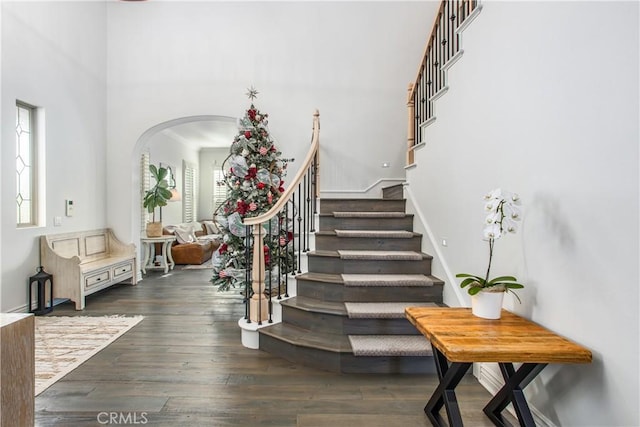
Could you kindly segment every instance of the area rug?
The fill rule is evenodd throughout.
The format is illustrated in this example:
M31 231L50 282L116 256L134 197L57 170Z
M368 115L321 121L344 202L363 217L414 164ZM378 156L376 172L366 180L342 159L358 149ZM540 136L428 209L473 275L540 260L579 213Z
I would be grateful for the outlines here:
M82 317L71 317L47 316L45 317L35 317L35 396L39 394L125 333L142 320L143 316L126 317L122 316Z

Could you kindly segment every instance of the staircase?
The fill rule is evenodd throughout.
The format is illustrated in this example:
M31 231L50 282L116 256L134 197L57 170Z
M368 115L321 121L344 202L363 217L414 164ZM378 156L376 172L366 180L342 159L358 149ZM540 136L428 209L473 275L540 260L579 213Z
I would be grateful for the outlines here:
M413 216L405 213L405 200L398 198L398 190L384 191L382 199L322 199L320 203L319 228L315 235L316 250L308 253L308 272L297 276L297 296L282 302L282 322L259 329L259 345L260 349L299 364L329 371L351 373L431 373L434 369L429 342L404 318L404 307L409 306L441 304L443 282L431 275L431 256L421 252L421 235L413 232Z

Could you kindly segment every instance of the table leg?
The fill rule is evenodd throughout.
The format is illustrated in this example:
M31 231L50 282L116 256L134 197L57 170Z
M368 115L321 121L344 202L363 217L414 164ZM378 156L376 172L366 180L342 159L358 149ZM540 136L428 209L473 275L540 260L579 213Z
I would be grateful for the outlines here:
M173 243L174 242L170 241L167 246L167 250L166 255L167 253L167 258L169 261L169 267L171 270L174 269L175 265L175 263L172 256L172 247Z
M164 273L167 273L169 270L169 265L167 257L168 246L169 242L168 241L164 241L162 247L162 257L164 265Z
M446 410L449 427L463 427L462 419L454 390L466 373L472 364L453 362L450 364L444 355L432 344L433 354L440 383L432 395L424 409L427 416L434 426L445 426L447 425L439 413L440 409L444 406Z
M525 398L523 390L544 368L547 365L543 363L524 363L516 371L511 363L498 363L505 381L504 385L488 403L483 410L495 425L501 427L511 425L502 417L501 412L507 407L509 403L513 404L520 426L527 427L534 427L535 423Z
M149 263L150 252L149 243L143 243L144 258L142 264L142 273L146 275L146 268L148 261Z

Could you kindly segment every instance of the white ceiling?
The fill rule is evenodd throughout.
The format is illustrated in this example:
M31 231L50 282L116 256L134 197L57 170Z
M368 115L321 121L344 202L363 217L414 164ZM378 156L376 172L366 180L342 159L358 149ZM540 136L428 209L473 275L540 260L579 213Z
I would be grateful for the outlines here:
M217 117L213 119L193 121L179 124L162 130L161 133L177 141L191 145L195 144L200 148L222 148L229 147L238 131L236 123L236 119L228 117Z

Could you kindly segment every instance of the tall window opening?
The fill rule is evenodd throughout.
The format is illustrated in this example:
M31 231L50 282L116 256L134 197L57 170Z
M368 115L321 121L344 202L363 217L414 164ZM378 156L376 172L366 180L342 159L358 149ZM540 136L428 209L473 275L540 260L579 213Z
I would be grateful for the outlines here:
M16 124L15 128L16 142L16 193L17 227L25 227L37 225L38 216L37 213L38 206L37 187L38 178L37 173L37 128L37 107L25 103L20 101L16 101Z
M197 169L194 164L183 162L183 196L182 200L183 214L183 222L191 222L196 221L197 207L196 195L198 194L197 190Z
M150 162L150 154L148 151L141 154L140 165L140 178L141 188L140 199L141 225L141 230L145 230L147 224L150 220L150 215L147 210L144 206L144 198L147 192L151 187L151 181L149 168Z
M224 173L221 166L214 165L213 170L213 183L212 212L215 213L218 209L225 201L227 197L227 188L225 180Z

